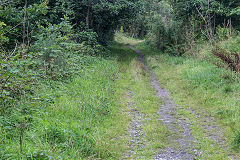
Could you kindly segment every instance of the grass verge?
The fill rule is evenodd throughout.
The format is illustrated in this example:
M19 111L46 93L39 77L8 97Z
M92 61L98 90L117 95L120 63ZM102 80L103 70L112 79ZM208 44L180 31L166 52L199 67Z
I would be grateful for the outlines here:
M119 101L120 97L117 82L119 71L119 66L116 57L103 58L97 57L88 57L82 68L82 73L67 83L50 84L46 83L42 84L38 89L36 99L40 99L41 103L35 103L30 101L22 104L21 112L16 106L16 112L10 113L8 119L12 122L6 122L3 115L0 118L1 123L0 130L0 159L99 159L97 158L105 159L109 158L118 159L121 155L122 146L115 139L125 133L126 123L121 110L123 106ZM14 126L14 122L22 121L20 126ZM117 122L122 121L122 123Z

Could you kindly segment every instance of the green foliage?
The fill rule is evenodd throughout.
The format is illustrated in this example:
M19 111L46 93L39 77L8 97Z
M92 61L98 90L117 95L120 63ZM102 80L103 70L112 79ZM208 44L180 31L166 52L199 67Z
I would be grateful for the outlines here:
M105 60L102 58L93 57L86 55L82 55L79 64L82 67L78 69L79 77L69 80L68 83L50 80L49 78L45 80L34 80L41 85L36 85L32 88L35 95L30 95L26 94L23 96L18 95L22 100L11 103L12 107L4 108L0 117L0 139L4 143L0 145L0 159L13 159L21 156L24 160L25 156L29 159L67 159L72 158L77 159L89 156L103 157L109 155L108 151L99 147L99 140L96 144L96 138L101 136L101 133L96 132L106 118L108 118L113 104L114 92L113 75L118 72L116 62L109 59ZM22 154L20 154L19 133L23 133Z
M166 0L162 1L158 0L154 1L149 0L145 1L141 0L136 3L136 10L135 17L129 20L124 22L125 26L125 31L127 31L134 37L144 37L147 39L147 43L157 48L174 55L181 55L186 52L192 54L196 51L197 43L208 40L212 45L215 40L222 40L235 35L235 30L239 30L239 16L238 14L239 2L235 0L228 0L222 1L216 0L212 1L202 0L177 0L179 1Z
M125 0L106 1L90 0L77 1L65 0L58 0L54 1L50 1L50 6L54 8L52 12L54 14L51 19L53 19L52 23L59 23L60 19L66 14L72 17L71 21L74 26L74 29L78 32L87 31L85 30L91 29L90 32L94 32L98 35L96 40L102 44L106 45L108 41L113 39L114 34L114 30L116 29L119 24L120 20L131 16L131 13L134 9L134 5L131 1Z
M39 57L38 62L37 60L39 74L43 74L40 76L48 76L52 79L54 79L63 78L68 75L68 70L73 69L67 62L70 56L75 54L73 52L77 46L74 46L73 42L70 41L72 29L71 25L67 22L67 17L65 17L65 20L58 25L54 25L50 24L45 28L42 26L38 27L41 28L41 32L35 37L37 39L35 43L31 46L30 51L37 54L34 55L38 57Z
M54 159L76 159L83 158L87 156L106 157L110 154L107 150L100 148L96 142L96 131L93 129L102 122L109 114L112 105L111 100L113 97L113 83L112 79L113 73L117 72L116 64L104 60L100 58L100 54L107 54L106 50L100 43L106 45L109 40L113 39L114 32L121 19L129 17L134 9L133 3L127 0L107 1L74 1L52 0L48 1L36 0L28 0L26 5L24 0L8 1L0 1L0 119L0 159ZM78 76L77 80L73 78Z
M20 1L15 2L11 1L10 2L5 4L1 10L0 8L0 21L4 22L7 26L8 27L5 27L3 31L4 36L8 37L10 41L6 47L11 48L15 45L16 41L22 41L23 25L23 23L27 23L25 24L26 26L25 33L27 36L25 37L28 44L32 41L32 36L34 32L35 30L36 32L36 25L43 22L46 19L45 16L47 13L47 7L45 3L30 3L29 1L27 8L26 7L25 9L23 4L22 7ZM26 22L24 22L24 16L26 10Z
M152 4L154 6L154 10L151 10L151 12L149 16L149 21L148 23L149 27L149 31L147 37L147 43L148 43L159 49L164 50L165 50L171 54L176 55L180 55L184 53L183 47L184 39L182 35L183 32L182 23L181 21L177 21L173 15L174 14L173 9L170 3L166 1L162 1L160 2L156 2Z
M238 7L234 9L231 11L231 15L235 15L240 16L240 7L238 5Z
M3 32L4 30L4 27L7 25L3 22L0 22L0 44L3 45L3 44L8 42L10 40L2 34L5 32Z
M219 25L216 29L216 35L219 40L224 40L228 38L227 36L228 30L228 28L224 28L220 26Z
M236 53L240 53L240 44L239 46L240 42L240 38L238 35L237 37L233 37L228 40L224 43L223 42L222 47L228 51L233 54Z
M31 72L27 73L26 73L25 69L26 65L28 65L32 63L28 61L30 60L19 60L19 54L14 57L9 57L9 55L5 53L4 52L1 56L1 60L0 67L1 71L0 72L0 81L1 79L0 87L1 91L0 93L0 97L1 105L6 107L12 103L13 102L19 100L17 97L25 92L28 92L29 88L26 84L27 84L33 79L31 78L27 78L28 76L31 77ZM5 109L1 107L1 112L2 114L4 110Z

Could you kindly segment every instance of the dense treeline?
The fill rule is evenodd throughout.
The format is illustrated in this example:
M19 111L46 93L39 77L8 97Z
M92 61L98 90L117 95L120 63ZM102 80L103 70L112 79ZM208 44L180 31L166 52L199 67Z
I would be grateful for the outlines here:
M170 53L176 55L180 55L189 50L193 55L196 42L208 40L212 45L219 40L228 39L233 36L236 35L240 28L239 18L240 20L240 2L236 0L228 0L224 1L220 0L212 0L214 1L202 0L197 1L195 0L186 0L188 1L174 0L154 1L150 0L144 1L136 2L137 8L136 18L132 21L132 20L124 22L125 30L135 37L147 37L148 43L160 49L165 50Z
M85 53L91 55L96 55L104 49L101 45L106 45L113 37L115 29L121 19L129 18L134 10L134 2L124 0L104 1L89 0L77 1L54 0L46 1L40 0L36 1L26 0L18 0L6 1L2 0L0 4L0 40L1 64L0 83L1 92L0 99L2 104L8 106L22 91L30 89L25 85L38 79L48 79L59 80L71 75L71 72L77 71L78 67L74 61L78 61L79 54Z
M62 151L65 147L69 148L65 156L73 150L79 153L68 156L80 158L91 154L98 156L103 152L98 151L95 147L94 141L91 137L94 132L87 129L92 125L98 123L100 119L96 116L102 116L108 112L107 106L110 102L108 93L110 93L112 85L111 77L105 75L112 74L114 69L113 65L108 61L103 61L99 56L106 55L108 51L104 48L112 39L116 28L122 20L130 18L135 9L135 5L133 1L127 0L82 0L78 1L66 0L0 0L0 142L0 159L19 159L51 159L48 151L41 151L55 144L59 147L54 153L57 154ZM48 108L62 93L61 88L68 83L75 77L81 75L82 77L77 83L79 86L86 82L88 78L98 79L98 82L93 81L85 91L82 87L83 92L78 92L77 98L86 101L84 104L88 110L76 111L79 115L78 121L88 122L89 126L80 128L73 125L71 129L63 128L54 122L58 115L51 115L48 110L53 111ZM53 120L49 120L49 124L43 121L44 117L50 116ZM103 88L95 95L89 91ZM101 70L96 73L91 70L94 66ZM98 107L103 103L106 107L100 110ZM32 137L24 140L25 135ZM77 108L79 104L72 106ZM104 74L101 73L105 70Z

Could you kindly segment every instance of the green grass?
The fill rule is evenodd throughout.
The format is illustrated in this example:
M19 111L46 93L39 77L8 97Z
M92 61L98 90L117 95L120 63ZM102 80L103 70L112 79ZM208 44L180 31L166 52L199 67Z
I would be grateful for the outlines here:
M129 113L127 93L130 90L135 93L131 100L140 108L144 117L143 131L145 136L143 140L146 145L144 150L136 150L137 156L144 156L151 159L157 152L159 148L164 148L167 144L166 138L169 133L166 127L159 123L157 111L160 103L148 82L149 80L147 74L137 60L137 55L129 49L129 44L134 42L139 44L140 40L129 39L127 43L125 38L119 40L117 35L116 38L117 42L111 44L109 56L105 58L85 56L80 64L82 69L81 74L70 79L67 83L55 82L44 82L35 89L36 93L32 99L24 98L20 100L19 106L15 106L11 113L5 116L0 116L0 159L86 159L120 159L124 157L123 155L129 151L129 137L128 132L130 119ZM20 136L23 132L22 143L22 151L20 151ZM14 126L15 122L20 123L20 126Z
M18 101L21 102L5 115L0 117L0 159L36 159L122 159L129 150L129 123L131 119L129 113L128 102L134 102L143 116L143 138L141 142L145 145L144 149L136 149L134 154L128 159L135 159L140 156L150 160L158 153L159 149L163 149L169 146L169 132L166 126L160 123L157 112L161 101L155 96L155 92L149 84L149 75L144 70L143 66L137 60L137 55L129 47L130 43L146 55L145 60L151 70L153 70L162 86L169 91L175 103L181 106L176 110L180 118L188 118L191 124L191 132L194 138L198 140L195 146L202 154L197 158L202 159L227 159L230 154L238 156L237 150L240 146L239 104L240 86L238 76L230 71L223 68L217 68L213 61L208 61L208 57L174 57L160 52L143 44L143 41L125 37L123 34L118 33L110 47L108 57L93 57L87 56L83 58L81 74L65 83L55 82L42 83L36 90L36 95L31 99L23 98ZM220 148L212 139L203 127L204 123L211 123L220 127L227 139L225 143L227 149ZM214 122L203 121L205 116L214 118ZM22 153L20 149L20 136L23 132ZM134 92L133 97L126 96L129 91Z
M146 145L143 149L135 149L135 155L132 155L131 159L135 159L139 157L143 157L146 159L150 159L154 157L157 153L160 148L166 148L168 139L166 138L169 134L168 128L160 123L159 119L159 115L157 114L159 107L161 103L155 95L155 93L149 84L149 80L147 74L144 70L142 65L138 62L136 58L133 59L128 68L127 74L123 83L127 86L127 90L133 91L133 96L130 101L136 104L136 106L141 110L139 110L143 116L143 138L141 143Z
M121 44L127 45L132 44L130 45L135 45L141 42L142 42L144 41L140 39L136 39L128 36L124 33L119 32L117 33L116 33L114 38L115 40L115 42L117 42Z
M151 88L147 74L144 70L143 66L137 61L137 57L136 53L130 50L128 43L139 41L140 40L130 40L127 42L123 42L122 39L115 39L120 43L113 45L111 49L112 53L117 53L123 55L117 60L120 64L120 71L119 78L117 82L119 87L118 90L122 93L121 95L120 104L125 104L122 107L122 112L124 112L126 117L124 118L126 119L125 123L129 122L131 119L128 114L129 110L127 102L131 102L135 103L141 113L144 117L143 124L143 133L144 135L141 143L145 144L144 150L138 149L134 150L135 154L128 159L133 159L141 157L145 157L145 159L152 159L158 152L160 148L164 148L168 145L168 141L167 136L169 132L166 126L162 125L159 120L159 116L157 112L161 103L155 95L155 91ZM129 136L126 129L125 141L120 140L123 146L125 145L125 150L121 153L126 153L130 150L129 145ZM127 95L129 91L133 91L133 97L129 99Z
M88 60L87 65L83 66L83 70L80 76L73 78L69 83L65 84L66 83L47 85L41 85L41 86L36 97L47 103L38 103L33 106L30 106L33 113L28 115L32 119L23 133L23 150L20 154L19 133L21 129L12 127L7 131L5 126L1 127L0 134L1 143L0 146L0 159L18 159L35 158L39 159L43 158L48 159L52 157L55 159L80 159L88 157L89 159L96 158L104 158L117 156L118 153L113 150L111 144L109 144L109 137L105 136L108 134L117 135L119 130L113 130L112 126L116 118L121 118L121 116L116 114L119 104L117 104L118 95L116 94L116 85L115 81L119 70L117 61L113 58L101 58L93 57ZM8 114L12 116L12 122L19 120L19 117L27 118L17 111L13 114ZM53 103L49 103L48 101L53 101Z
M198 158L203 159L227 159L228 156L232 154L238 155L238 153L234 150L239 147L239 143L238 139L239 135L240 123L239 118L239 103L240 87L238 75L224 68L217 68L215 64L203 59L176 57L165 54L151 48L140 42L136 47L142 51L146 56L145 60L148 65L154 72L158 78L161 86L168 90L176 104L177 104L183 107L178 109L178 113L183 117L187 117L191 120L188 122L192 123L192 135L199 141L196 145L203 154ZM203 122L199 121L199 119L192 115L191 110L194 110L203 120L205 116L212 117L217 124L222 130L227 139L225 143L228 149L219 148L217 143L207 136L206 131L202 128Z

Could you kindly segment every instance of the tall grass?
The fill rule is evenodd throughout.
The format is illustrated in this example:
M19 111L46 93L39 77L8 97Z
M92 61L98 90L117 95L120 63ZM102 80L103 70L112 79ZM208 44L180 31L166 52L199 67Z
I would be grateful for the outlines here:
M26 108L24 113L22 113L23 109L19 112L9 114L8 120L11 121L9 125L5 124L4 117L0 116L0 121L2 121L0 128L0 159L81 159L85 157L98 158L106 158L111 154L108 148L103 146L101 141L99 142L103 134L105 120L111 118L111 111L114 104L115 81L115 76L118 72L118 66L115 60L110 58L100 58L87 56L83 59L85 63L82 67L81 74L77 77L75 77L67 83L53 84L46 83L41 84L35 96L37 99L41 99L41 103L36 103L23 99L22 108ZM13 126L15 121L23 119L32 119L25 124L23 122L22 127Z

